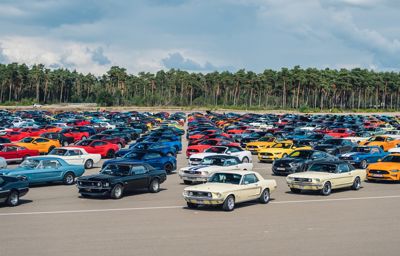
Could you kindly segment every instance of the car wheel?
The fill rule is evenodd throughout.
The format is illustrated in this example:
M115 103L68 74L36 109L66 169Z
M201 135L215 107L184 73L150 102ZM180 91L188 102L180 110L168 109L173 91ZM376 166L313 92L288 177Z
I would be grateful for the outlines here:
M65 174L63 179L63 183L66 185L73 185L75 182L75 175L73 173L69 172Z
M360 166L362 169L366 169L368 165L366 160L362 160L360 163Z
M158 193L160 190L160 184L158 179L153 179L149 186L149 191L152 193Z
M22 161L25 161L27 157L28 158L30 155L25 155L22 159Z
M173 165L170 163L166 163L164 166L164 170L169 174L173 171Z
M82 140L84 140L88 138L86 136L82 136L81 139Z
M259 199L260 203L265 204L267 204L269 202L270 198L270 196L269 189L265 189L262 193Z
M188 180L184 180L183 182L185 183L183 184L190 185L192 184L192 181Z
M69 145L67 141L64 141L62 144L64 147Z
M117 144L119 149L122 149L123 147L124 146L120 143Z
M244 157L242 160L243 163L249 163L249 158L248 157Z
M188 202L187 203L187 207L190 209L196 209L197 208L197 204L192 203Z
M286 152L285 154L282 155L282 158L288 157L287 156Z
M361 179L358 177L356 177L353 183L351 188L354 190L359 190L361 187Z
M175 155L174 154L170 152L169 151L166 155L171 157Z
M119 199L122 198L123 194L124 188L121 184L118 184L114 186L111 192L111 198L115 199Z
M115 156L115 151L113 149L109 149L111 150L107 151L106 157L109 158L114 158Z
M291 188L290 187L291 192L296 194L301 193L301 189Z
M19 203L19 193L17 191L13 190L12 190L9 195L7 199L7 205L13 207L18 205Z
M321 194L325 196L327 196L331 194L331 184L330 182L326 182L323 186L322 191L321 189Z
M86 161L84 165L85 169L89 169L93 168L93 163L94 165L93 160L89 159L87 160Z
M222 209L225 211L233 211L235 207L235 199L233 195L229 195L225 200L222 206Z

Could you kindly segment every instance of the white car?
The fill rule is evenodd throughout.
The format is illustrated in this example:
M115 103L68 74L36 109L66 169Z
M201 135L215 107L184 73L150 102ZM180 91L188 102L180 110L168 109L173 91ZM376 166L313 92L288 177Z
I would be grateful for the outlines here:
M67 163L77 165L84 165L85 169L88 169L93 168L94 164L98 163L101 159L101 155L99 154L91 154L87 153L84 149L80 148L68 147L69 148L64 147L60 147L52 150L48 155L52 155L61 158L67 162Z
M390 130L386 131L384 135L386 135L392 137L396 139L400 139L400 130Z
M189 164L192 165L198 165L203 159L204 158L208 156L224 154L238 157L242 162L247 163L252 162L252 155L250 151L244 150L242 148L235 146L213 146L202 153L194 154L189 157Z
M185 184L199 183L203 183L207 181L211 174L217 171L252 171L253 167L253 163L244 163L237 157L229 155L214 155L205 157L199 165L195 166L191 166L185 167L180 169L179 175Z
M115 129L116 127L116 125L113 125L107 122L100 122L97 124L101 127L103 127L107 129Z
M7 167L7 163L5 158L1 157L0 158L0 169L8 168Z

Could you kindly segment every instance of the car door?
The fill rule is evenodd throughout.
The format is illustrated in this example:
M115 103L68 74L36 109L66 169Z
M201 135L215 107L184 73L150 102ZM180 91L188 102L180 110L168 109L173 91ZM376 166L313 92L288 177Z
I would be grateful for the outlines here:
M17 147L15 146L11 146L11 145L9 146L5 146L2 151L1 154L1 156L7 160L10 160L19 159L19 158L17 154Z
M161 154L153 152L149 153L147 153L144 157L145 162L149 164L155 168L161 168L165 167L163 165L162 158Z
M129 186L131 191L132 190L144 188L147 188L149 184L149 176L148 171L146 167L142 165L133 165L131 168L131 173L132 179Z
M103 152L105 148L105 145L108 143L101 141L97 141L93 142L90 146L92 152L89 153L95 153L105 155L105 152Z
M38 177L40 181L44 181L48 182L53 181L58 181L62 175L63 171L61 165L58 160L54 159L50 159L52 160L42 160L41 162L41 166L37 170L36 176Z
M332 180L332 186L333 188L337 188L346 187L353 183L353 179L351 171L350 173L350 168L348 164L346 163L341 163L337 165L336 173L332 174L334 178Z
M262 187L260 186L258 178L253 174L247 174L242 178L241 187L241 193L243 197L244 201L254 200L254 199L258 198L261 193L261 191Z
M65 156L65 158L70 164L74 164L79 165L84 163L84 157L82 156L82 152L78 149L70 149Z

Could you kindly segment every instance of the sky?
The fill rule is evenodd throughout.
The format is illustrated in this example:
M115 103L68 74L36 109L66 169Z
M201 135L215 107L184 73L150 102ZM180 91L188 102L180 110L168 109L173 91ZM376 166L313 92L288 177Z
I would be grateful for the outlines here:
M299 65L304 68L311 67L320 68L353 68L358 67L383 71L389 70L400 71L400 1L394 0L0 0L0 63L9 63L16 62L30 65L41 63L51 68L66 68L84 73L103 74L112 66L125 67L129 73L152 72L174 68L195 72L229 71L233 72L243 69L261 72L266 69L279 69Z

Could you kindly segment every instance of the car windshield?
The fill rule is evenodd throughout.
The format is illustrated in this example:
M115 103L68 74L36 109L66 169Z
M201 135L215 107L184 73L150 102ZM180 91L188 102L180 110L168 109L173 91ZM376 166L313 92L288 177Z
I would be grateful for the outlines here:
M88 140L84 140L79 142L75 145L84 146L89 146L90 145L92 141Z
M273 142L274 140L274 138L272 137L262 137L264 138L260 138L259 141L266 142Z
M330 140L326 140L324 144L336 145L340 145L342 141L339 139L328 139Z
M40 161L39 160L31 159L27 159L23 161L20 165L20 167L31 168L35 168L39 165Z
M273 145L272 148L290 148L292 145L293 144L287 143L277 143Z
M384 142L385 141L385 137L373 137L371 138L367 141L371 141Z
M130 166L128 165L121 165L113 164L109 164L99 172L102 174L106 174L116 176L123 176L128 175L130 170Z
M226 148L222 147L212 147L204 151L206 153L220 153L220 154L225 152Z
M200 164L203 165L212 165L223 166L225 161L225 159L223 158L213 158L207 157L203 159Z
M24 143L29 143L33 141L33 138L28 137L23 139L20 141Z
M370 153L371 149L372 148L364 147L352 147L354 148L350 151L353 152L366 153Z
M295 151L293 152L288 156L292 158L297 158L306 159L310 158L313 153L313 151Z
M124 158L135 159L142 159L144 157L145 153L131 152L126 154L122 157Z
M318 163L320 164L314 164L309 167L308 171L320 172L324 172L333 173L336 171L336 165L332 164Z
M54 149L48 154L51 155L64 156L66 154L67 150L65 149Z
M215 173L209 178L208 182L211 183L225 183L239 185L241 180L242 175L237 174L225 173Z
M400 163L400 155L389 155L382 159L382 162L393 162Z

